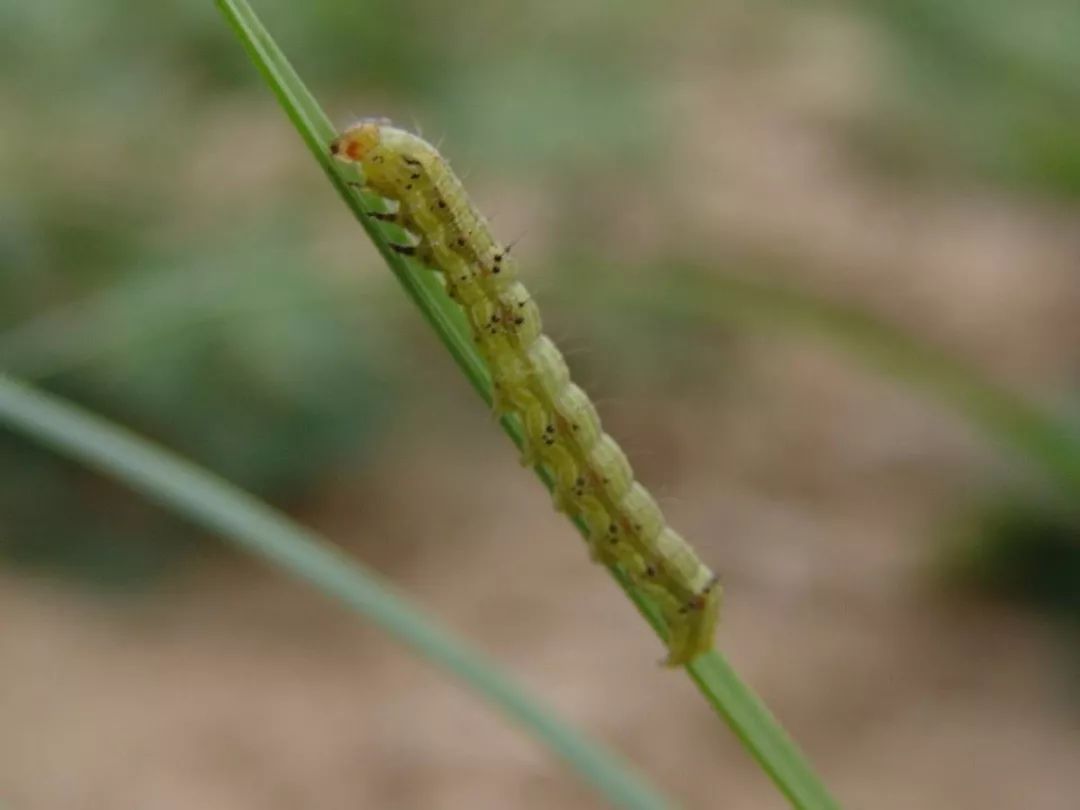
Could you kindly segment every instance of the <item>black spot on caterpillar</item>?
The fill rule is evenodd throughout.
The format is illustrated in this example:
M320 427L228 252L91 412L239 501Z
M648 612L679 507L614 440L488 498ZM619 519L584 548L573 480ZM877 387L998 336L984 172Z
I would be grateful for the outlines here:
M657 607L667 627L669 666L683 665L711 648L720 605L718 580L681 536L668 526L655 500L635 478L630 464L614 439L603 431L597 411L586 393L571 381L564 356L543 332L538 307L518 279L518 268L508 249L496 241L485 218L476 210L457 177L435 148L419 137L381 121L363 120L348 128L330 144L330 152L340 160L361 166L367 187L392 202L393 220L412 237L407 244L392 244L398 252L415 254L444 276L450 297L465 311L476 344L492 376L496 412L512 412L521 420L526 438L523 462L544 467L553 479L555 507L582 522L588 528L591 556L597 561L618 566Z

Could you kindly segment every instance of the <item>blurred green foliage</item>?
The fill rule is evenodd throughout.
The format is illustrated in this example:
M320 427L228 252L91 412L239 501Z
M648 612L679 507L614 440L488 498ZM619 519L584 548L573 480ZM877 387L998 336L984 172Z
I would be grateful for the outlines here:
M5 102L0 154L0 365L31 377L168 443L262 496L293 501L340 462L369 463L392 414L409 401L409 384L376 361L387 309L408 320L407 309L377 306L361 260L323 251L329 233L350 228L209 3L51 0L37 4L0 0L0 98ZM595 279L597 289L549 308L555 333L594 347L572 361L588 381L595 357L620 378L693 386L698 363L724 363L724 331L671 313L678 290L652 291L667 315L632 307L606 321L588 316L638 272L574 251L591 242L605 203L580 192L595 178L648 187L665 160L664 133L675 126L662 105L674 55L702 7L599 0L507 5L486 0L465 9L428 0L383 3L261 1L258 10L298 68L338 116L387 114L408 125L426 121L465 175L474 166L539 185L556 197L549 239L564 246L538 292L550 302L583 278ZM879 111L862 125L860 142L907 183L972 174L1054 196L1080 193L1080 8L1070 0L957 0L872 0L846 6L876 24L894 58L892 84L881 86ZM57 462L43 461L13 439L3 438L0 549L22 561L50 561L113 582L174 565L185 534L155 512ZM643 284L671 271L652 255L639 258ZM176 544L142 542L147 534L175 536Z
M870 124L870 143L877 154L908 175L948 177L968 172L1034 193L1072 200L1080 198L1080 16L1080 5L1072 0L1032 0L1018 4L1009 0L873 0L852 6L871 13L893 47L896 92L882 94L891 110ZM959 545L952 563L960 580L975 584L987 594L1008 598L1068 619L1074 631L1080 626L1080 521L1052 499L996 498L969 521L966 541Z
M1080 196L1080 29L1080 5L1073 0L870 0L851 5L877 19L896 58L894 91L882 93L887 113L866 123L874 151L905 172L950 176L966 170L1031 190L1072 198Z
M210 3L49 0L42 3L0 2L0 95L5 105L0 162L6 181L0 193L0 363L166 443L262 497L294 503L341 462L356 467L370 460L408 382L380 364L377 290L361 279L356 262L326 260L321 217L341 216ZM467 13L432 2L346 4L320 0L303 5L267 0L258 7L311 83L346 103L340 113L398 115L403 121L438 120L468 159L483 154L485 166L518 164L521 154L568 169L606 159L609 166L642 152L651 140L647 64L638 58L650 35L648 6L601 1L553 6L536 3L513 12L492 1ZM178 564L192 547L186 530L137 500L6 435L0 446L0 556L114 585L144 584Z
M363 333L345 310L348 299L331 284L301 274L308 258L267 236L233 253L236 261L256 263L246 268L231 264L192 271L194 261L163 270L147 268L65 308L26 323L0 338L0 359L5 367L48 379L52 387L174 447L267 498L295 500L337 462L370 456L395 395L392 380L372 358ZM110 487L5 435L1 476L15 484L4 488L2 511L8 521L0 549L21 562L47 562L109 583L134 582L176 562L178 544L186 544L181 531L155 509Z
M939 560L943 584L952 591L966 592L982 599L1005 603L1039 613L1049 619L1060 636L1067 664L1072 670L1073 684L1080 684L1080 616L1080 519L1026 493L998 493L994 497L975 504L975 508L964 516L956 536L949 537Z
M112 2L93 6L60 0L42 4L0 4L0 58L7 68L0 92L8 99L2 158L8 180L0 198L0 362L6 368L43 379L54 388L169 444L264 497L294 501L345 458L356 464L371 455L395 398L393 380L374 359L357 313L357 287L314 272L312 213L284 209L280 198L254 189L239 215L231 217L217 185L182 194L182 184L198 159L200 129L240 85L250 85L250 70L209 4ZM188 531L150 505L4 434L0 439L0 509L5 517L0 553L17 562L69 572L103 584L132 586L154 580L192 549ZM203 207L216 215L192 228Z
M1069 620L1080 631L1080 522L1031 500L1014 497L997 500L983 509L972 522L974 539L961 546L963 552L953 560L960 580L975 586L985 593L1027 604Z

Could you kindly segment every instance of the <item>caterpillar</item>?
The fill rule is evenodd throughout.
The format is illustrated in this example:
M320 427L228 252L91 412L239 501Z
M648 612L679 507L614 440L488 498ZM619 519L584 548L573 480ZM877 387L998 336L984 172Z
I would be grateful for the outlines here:
M361 169L364 186L388 201L384 212L370 214L399 227L405 236L390 243L394 250L412 257L439 272L449 296L462 308L492 379L495 413L514 413L524 429L523 464L543 467L553 482L554 506L585 526L592 560L619 568L656 607L667 629L667 666L680 666L711 649L721 601L718 579L697 557L692 548L667 523L653 496L635 479L629 460L614 439L604 432L593 401L571 380L565 359L552 340L543 334L539 309L519 278L518 265L507 248L497 241L444 158L426 141L381 119L363 119L345 129L328 147L332 157Z

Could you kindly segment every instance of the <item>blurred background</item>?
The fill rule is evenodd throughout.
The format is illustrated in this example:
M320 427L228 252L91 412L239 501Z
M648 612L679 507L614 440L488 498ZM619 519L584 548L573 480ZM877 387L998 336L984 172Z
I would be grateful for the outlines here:
M1071 809L1080 790L1080 534L1071 491L917 383L865 358L841 311L880 320L1056 415L1071 454L1080 353L1080 6L1072 0L897 0L659 4L606 0L458 4L260 0L254 6L322 104L342 125L356 115L386 115L440 143L501 237L512 242L550 330L669 516L724 579L727 603L719 644L797 738L845 807ZM662 649L531 477L332 191L209 1L0 0L0 366L152 436L320 529L499 660L571 720L615 746L688 806L779 808L785 803L684 679L653 666ZM469 694L330 602L98 477L4 431L0 435L0 795L14 808L324 808L599 807L576 779Z

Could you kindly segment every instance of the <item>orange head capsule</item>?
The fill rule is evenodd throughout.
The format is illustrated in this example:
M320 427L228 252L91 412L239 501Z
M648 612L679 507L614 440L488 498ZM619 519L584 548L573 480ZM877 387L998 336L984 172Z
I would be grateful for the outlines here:
M380 144L381 139L379 122L371 120L361 120L347 128L330 143L330 151L333 156L345 162L362 162L367 155Z

